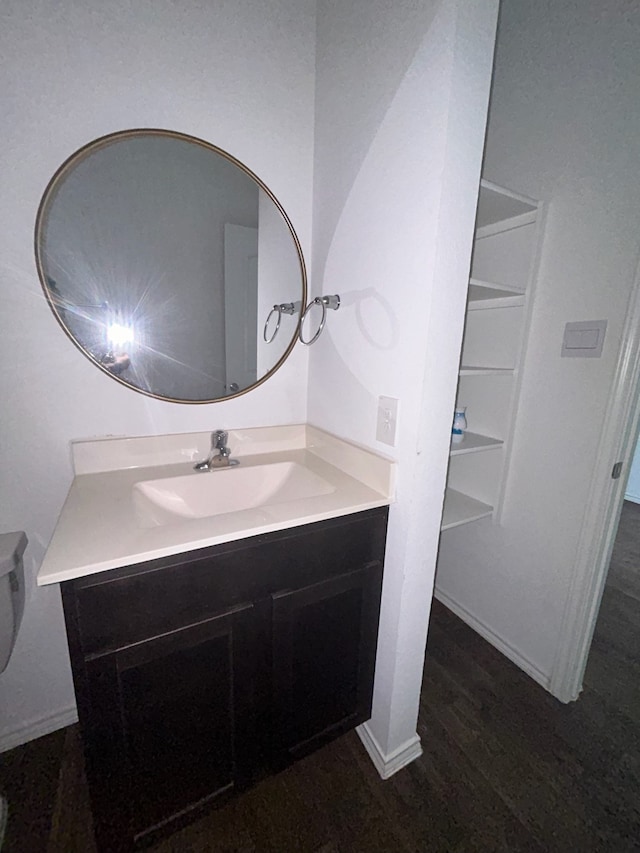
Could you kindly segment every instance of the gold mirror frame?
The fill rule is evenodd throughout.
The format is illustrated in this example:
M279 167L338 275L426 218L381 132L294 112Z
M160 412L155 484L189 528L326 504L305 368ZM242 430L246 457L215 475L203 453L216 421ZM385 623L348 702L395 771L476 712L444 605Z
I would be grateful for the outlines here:
M307 275L301 245L289 217L276 197L263 181L242 162L224 150L200 138L175 131L151 128L141 128L114 132L98 138L83 146L66 159L53 175L44 192L38 210L35 225L34 242L37 271L46 300L61 328L79 351L104 373L124 386L145 396L167 402L196 405L221 402L242 396L263 384L281 367L291 353L298 339L303 311L307 300ZM43 230L49 209L58 188L75 166L89 155L117 141L146 136L168 138L198 145L222 157L245 173L268 197L273 203L287 226L297 254L300 271L301 288L299 317L290 342L284 352L271 369L246 388L211 399L189 399L165 396L135 385L115 373L99 361L72 333L59 312L55 297L48 286L43 255Z

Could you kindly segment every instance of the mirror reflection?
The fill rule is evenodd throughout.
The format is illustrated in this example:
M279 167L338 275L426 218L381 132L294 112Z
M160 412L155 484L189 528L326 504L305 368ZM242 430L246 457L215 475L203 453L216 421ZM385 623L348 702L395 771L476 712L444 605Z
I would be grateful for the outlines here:
M39 272L50 306L73 341L97 366L128 386L155 397L182 402L208 402L240 394L265 380L284 361L295 343L301 310L306 300L306 278L299 243L283 209L266 186L241 163L215 147L194 138L165 131L129 131L106 137L84 148L67 161L54 176L43 198L36 228L36 252ZM277 312L281 323L274 337L274 326L264 327L271 311L282 304L293 310Z

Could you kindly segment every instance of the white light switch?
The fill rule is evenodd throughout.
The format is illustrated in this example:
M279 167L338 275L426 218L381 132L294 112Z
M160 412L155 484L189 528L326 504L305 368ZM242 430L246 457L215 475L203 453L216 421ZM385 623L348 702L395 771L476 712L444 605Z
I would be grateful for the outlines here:
M380 441L391 446L395 446L398 414L398 399L384 396L380 396L378 404L376 438Z
M597 358L601 356L607 324L606 320L599 321L582 321L565 324L561 353L561 357L578 357Z

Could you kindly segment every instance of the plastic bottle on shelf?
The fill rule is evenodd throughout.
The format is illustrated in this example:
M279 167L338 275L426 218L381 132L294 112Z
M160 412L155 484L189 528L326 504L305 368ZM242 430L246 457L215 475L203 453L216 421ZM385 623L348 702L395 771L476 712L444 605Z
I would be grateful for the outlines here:
M463 440L465 431L467 428L466 407L456 406L454 413L454 416L452 430L452 443L459 443Z

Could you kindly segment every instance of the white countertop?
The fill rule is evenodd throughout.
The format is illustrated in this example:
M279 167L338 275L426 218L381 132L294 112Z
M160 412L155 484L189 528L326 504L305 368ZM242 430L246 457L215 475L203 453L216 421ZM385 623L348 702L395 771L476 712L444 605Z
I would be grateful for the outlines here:
M210 433L116 439L101 439L74 443L72 450L76 474L37 578L38 585L51 584L153 559L388 505L393 500L395 462L307 425L288 426L230 431L228 445L243 467L286 461L296 462L323 478L333 487L333 492L298 500L151 527L142 526L133 507L132 490L137 482L187 475L216 478L220 471L195 472L192 463L207 456Z

